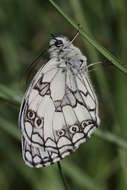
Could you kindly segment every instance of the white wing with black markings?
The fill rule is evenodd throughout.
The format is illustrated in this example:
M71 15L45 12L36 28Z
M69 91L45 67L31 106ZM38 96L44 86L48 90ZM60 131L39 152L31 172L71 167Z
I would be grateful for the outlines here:
M67 64L67 62L63 59L59 59L56 57L51 59L47 64L38 71L31 83L24 97L21 107L19 117L19 124L21 132L23 158L26 164L32 167L36 167L47 166L56 162L60 160L74 151L78 148L80 144L84 142L90 137L94 130L98 127L99 123L98 110L98 104L96 96L93 89L89 78L86 72L82 73L80 69L76 72L72 65Z

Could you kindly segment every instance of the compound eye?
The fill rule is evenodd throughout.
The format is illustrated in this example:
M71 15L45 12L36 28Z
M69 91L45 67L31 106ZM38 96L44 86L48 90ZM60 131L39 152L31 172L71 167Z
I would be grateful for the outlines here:
M32 110L28 110L27 115L28 119L32 120L33 119L35 118L35 114Z
M36 117L35 120L34 125L35 123L35 127L40 128L44 127L43 126L43 119L42 119L38 117Z
M76 125L74 125L70 127L69 130L72 134L78 132L79 131L79 127Z
M56 40L55 45L57 47L59 47L63 45L63 41L61 40Z
M57 131L57 135L60 137L65 135L65 129L60 129L62 130Z

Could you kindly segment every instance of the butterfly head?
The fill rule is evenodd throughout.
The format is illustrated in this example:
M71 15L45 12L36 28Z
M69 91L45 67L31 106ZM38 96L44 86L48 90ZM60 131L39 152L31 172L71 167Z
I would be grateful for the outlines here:
M63 36L56 36L52 34L52 39L50 40L49 49L50 57L53 58L53 57L56 58L64 59L66 61L70 60L69 61L70 64L75 66L77 70L77 66L79 68L82 63L80 63L81 61L79 60L82 60L83 63L86 63L86 57L82 55L82 54L79 48L75 47L72 43L74 41L75 37L74 37L71 42L67 37Z
M50 46L49 47L54 49L55 50L59 51L63 49L67 46L68 46L69 42L70 42L66 37L62 36L56 36L53 34L51 34L52 38L50 41Z
M53 34L51 34L52 38L50 41L49 45L49 49L50 57L56 57L63 58L67 56L72 56L72 52L76 52L77 50L79 53L79 49L75 47L72 43L72 41L70 41L67 37L63 36L56 36Z

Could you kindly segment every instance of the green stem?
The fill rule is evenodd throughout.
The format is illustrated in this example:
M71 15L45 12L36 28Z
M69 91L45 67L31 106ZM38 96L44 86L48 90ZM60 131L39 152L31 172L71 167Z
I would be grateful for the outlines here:
M68 187L66 182L65 179L62 169L62 167L60 163L61 162L57 162L57 164L59 171L61 179L63 183L64 189L67 190L68 190Z

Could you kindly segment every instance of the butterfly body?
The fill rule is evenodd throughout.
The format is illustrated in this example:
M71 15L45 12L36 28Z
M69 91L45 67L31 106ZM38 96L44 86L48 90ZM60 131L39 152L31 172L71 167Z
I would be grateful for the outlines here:
M76 47L65 37L57 37L50 41L50 46L49 50L50 58L49 62L42 66L33 79L24 97L21 107L19 117L19 124L21 132L22 144L22 151L24 160L26 164L32 167L36 167L47 166L56 162L60 160L74 151L78 148L80 144L86 141L97 127L98 127L100 122L98 114L98 104L96 96L91 84L90 80L88 76L87 66L87 62L86 58L77 47Z

